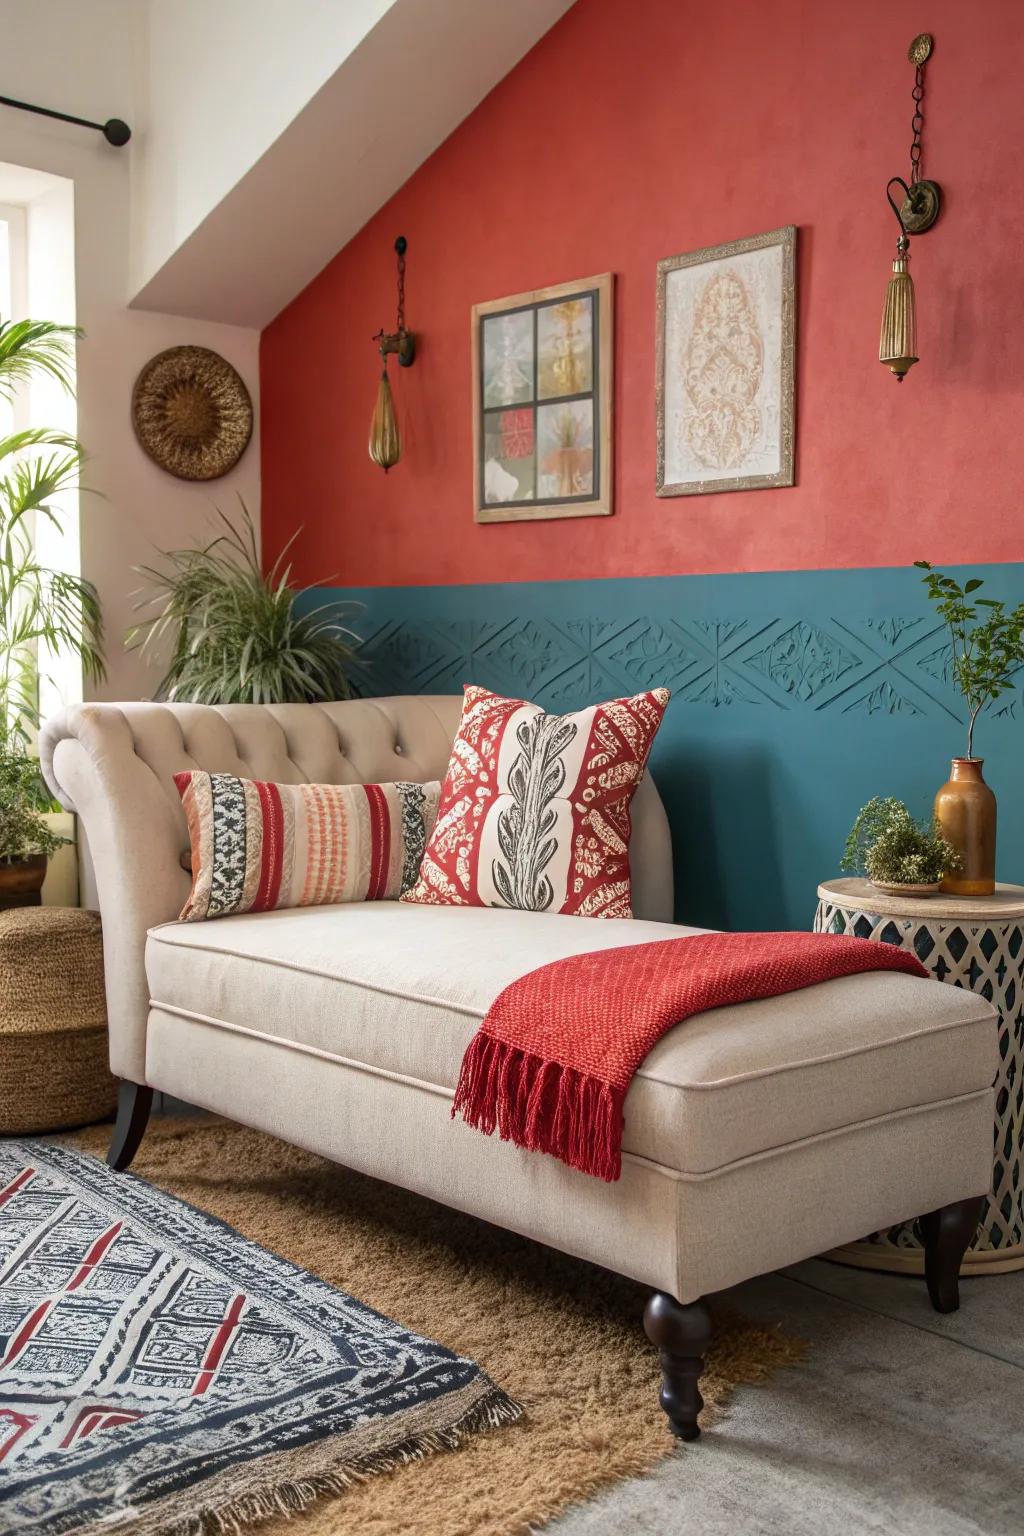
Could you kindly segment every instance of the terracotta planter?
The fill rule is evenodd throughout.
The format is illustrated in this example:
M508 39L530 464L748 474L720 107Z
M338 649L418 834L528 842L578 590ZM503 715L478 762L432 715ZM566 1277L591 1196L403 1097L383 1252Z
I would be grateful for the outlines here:
M0 910L41 905L41 888L46 874L47 858L45 854L37 854L18 861L0 861Z
M944 836L960 852L963 862L960 870L943 878L941 885L944 892L964 896L983 896L992 894L995 888L996 818L996 798L982 776L983 760L975 758L953 758L949 780L937 792L934 806L936 819Z

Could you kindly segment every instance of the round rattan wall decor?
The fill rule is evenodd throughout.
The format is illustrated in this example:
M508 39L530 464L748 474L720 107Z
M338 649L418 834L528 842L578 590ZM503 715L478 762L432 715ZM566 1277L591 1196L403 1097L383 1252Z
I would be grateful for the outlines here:
M134 384L131 410L132 422L139 445L156 464L176 477L189 480L210 480L224 475L238 462L250 439L254 418L249 394L238 372L219 354L200 346L182 345L160 352L145 365Z

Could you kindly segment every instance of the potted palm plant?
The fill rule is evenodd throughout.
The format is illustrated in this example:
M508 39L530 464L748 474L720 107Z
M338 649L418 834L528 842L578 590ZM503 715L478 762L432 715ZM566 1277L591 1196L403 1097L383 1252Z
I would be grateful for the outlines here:
M197 703L271 703L328 701L349 696L348 667L359 639L339 621L345 611L336 604L309 605L303 601L307 591L294 587L287 557L296 533L266 573L261 567L253 524L243 501L238 524L217 510L214 536L205 544L164 553L162 565L136 568L148 583L135 607L143 616L129 634L126 642L159 660L167 668L158 689L159 697Z
M0 899L5 906L37 903L49 855L68 840L53 833L40 813L54 809L31 751L39 721L39 677L46 656L69 650L79 657L86 677L96 680L103 676L102 627L99 600L93 584L69 572L49 568L37 559L33 532L41 517L60 527L59 497L76 486L83 455L80 443L66 433L35 426L0 437ZM9 401L38 375L50 376L72 393L75 329L47 321L0 322L0 395Z

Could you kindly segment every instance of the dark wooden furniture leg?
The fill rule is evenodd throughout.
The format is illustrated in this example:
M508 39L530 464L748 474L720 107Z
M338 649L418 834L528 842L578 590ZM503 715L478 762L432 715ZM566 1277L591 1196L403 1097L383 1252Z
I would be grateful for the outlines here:
M153 1088L123 1080L119 1084L117 1117L107 1156L107 1162L114 1170L123 1171L129 1167L137 1151L147 1127L153 1100Z
M667 1415L672 1433L684 1440L691 1441L699 1437L698 1415L704 1403L699 1390L699 1380L703 1367L703 1358L712 1336L711 1316L703 1299L683 1305L667 1294L658 1292L652 1296L645 1309L644 1326L648 1339L657 1347L662 1371L662 1385L659 1396L661 1407Z
M920 1218L925 1247L925 1271L928 1293L934 1309L940 1313L951 1313L959 1308L958 1277L961 1263L975 1233L983 1204L983 1197L977 1197L943 1207Z

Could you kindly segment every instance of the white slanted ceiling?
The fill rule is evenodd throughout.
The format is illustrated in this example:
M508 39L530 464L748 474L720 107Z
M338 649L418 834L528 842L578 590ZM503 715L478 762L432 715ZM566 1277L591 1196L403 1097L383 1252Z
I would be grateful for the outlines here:
M145 118L133 143L133 307L257 328L269 322L331 259L568 8L570 0L279 0L150 0Z

